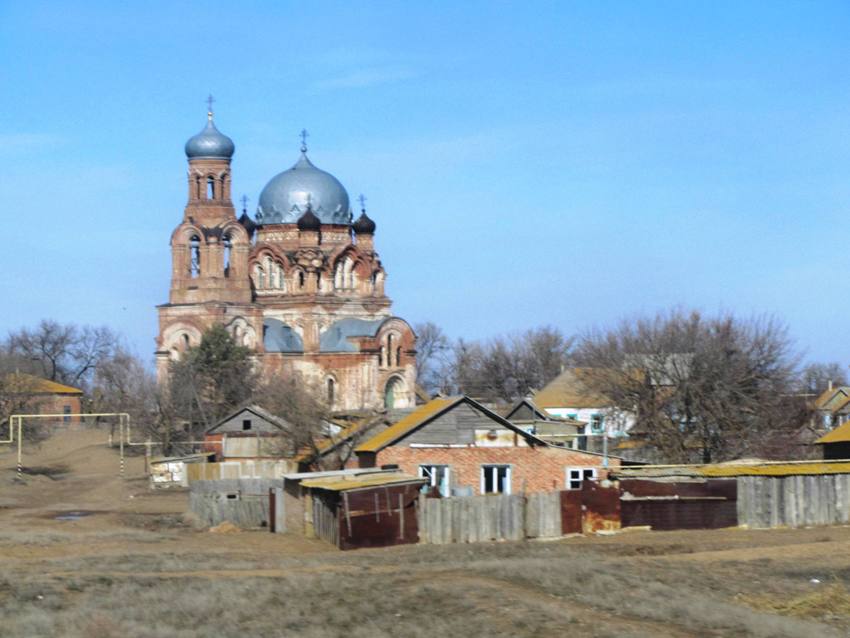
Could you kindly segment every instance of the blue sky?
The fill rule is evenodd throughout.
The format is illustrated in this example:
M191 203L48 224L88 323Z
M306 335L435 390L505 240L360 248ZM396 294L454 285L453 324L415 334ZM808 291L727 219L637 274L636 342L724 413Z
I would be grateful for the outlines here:
M435 320L453 337L478 338L550 323L569 333L674 306L779 316L810 359L850 362L850 340L843 338L850 311L842 284L850 266L845 239L850 198L850 4L843 2L381 2L36 3L0 1L0 206L6 242L0 257L4 306L0 332L43 319L112 325L144 357L152 353L156 331L155 305L167 300L170 266L168 241L185 205L185 140L204 126L206 94L215 94L217 126L235 140L234 194L248 194L252 209L265 182L297 160L298 132L307 127L313 163L337 175L353 197L365 192L396 313L412 322Z

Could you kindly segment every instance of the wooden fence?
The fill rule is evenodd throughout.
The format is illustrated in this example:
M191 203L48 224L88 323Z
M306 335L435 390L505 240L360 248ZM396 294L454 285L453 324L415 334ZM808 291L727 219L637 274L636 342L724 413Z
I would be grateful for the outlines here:
M419 538L422 543L440 544L555 537L562 536L561 492L520 495L492 495L438 499L421 497L419 503Z
M737 511L739 524L755 528L782 527L800 527L822 525L842 525L850 523L850 474L822 474L818 475L760 476L737 477L738 493Z
M269 487L280 487L283 481L268 479L228 479L230 480L191 481L189 499L190 509L204 525L212 526L228 521L240 527L249 528L268 526L271 518L270 509Z

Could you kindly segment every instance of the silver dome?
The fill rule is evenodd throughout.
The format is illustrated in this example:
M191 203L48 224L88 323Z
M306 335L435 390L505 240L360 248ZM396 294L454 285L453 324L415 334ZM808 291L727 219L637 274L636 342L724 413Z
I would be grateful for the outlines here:
M208 121L206 127L199 133L189 139L185 145L185 152L188 158L201 158L230 159L234 153L235 147L233 142L230 138L218 131L214 124L211 111L208 115Z
M351 219L348 194L340 182L332 175L314 166L303 151L297 163L291 168L278 174L270 180L261 192L257 212L257 222L262 224L295 223L307 211L308 205L314 214L325 224L349 224Z

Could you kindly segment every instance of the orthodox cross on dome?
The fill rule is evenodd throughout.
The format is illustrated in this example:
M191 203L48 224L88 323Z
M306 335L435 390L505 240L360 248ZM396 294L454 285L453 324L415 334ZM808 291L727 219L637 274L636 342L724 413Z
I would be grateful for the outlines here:
M213 114L213 104L215 100L213 96L209 94L206 101L208 109L208 118L212 120Z
M301 150L302 154L307 152L307 146L306 141L309 134L306 129L302 129L300 134L301 144Z
M365 203L368 199L361 193L358 198L361 208L361 212L365 213Z
M248 195L243 194L240 200L242 204L242 207L243 213L247 213L247 203L250 199L246 196Z

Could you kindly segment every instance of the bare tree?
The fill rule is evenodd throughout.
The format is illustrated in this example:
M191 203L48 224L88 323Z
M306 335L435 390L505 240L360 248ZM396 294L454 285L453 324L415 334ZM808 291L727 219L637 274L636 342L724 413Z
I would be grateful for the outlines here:
M293 456L299 452L303 452L316 462L320 460L319 447L322 442L332 436L330 418L330 411L327 405L322 399L317 387L298 376L271 375L258 385L252 397L253 401L268 411L282 419L289 426L280 438L277 453L282 456Z
M97 365L112 356L120 345L120 338L110 329L106 327L77 326L73 324L61 324L53 320L42 320L35 329L22 328L9 334L6 347L10 354L26 365L25 370L51 380L87 389Z
M574 356L578 364L592 369L583 380L595 391L609 398L614 406L637 414L635 431L642 434L671 462L709 462L769 453L769 444L779 438L792 436L801 426L799 410L788 404L797 358L792 349L785 325L772 318L739 319L729 315L705 318L698 312L674 311L623 323L611 330L587 334L579 344Z
M845 368L835 361L830 363L811 363L802 368L799 378L798 385L798 391L804 393L815 395L819 395L828 388L830 383L835 386L848 385L848 376Z
M556 327L542 327L521 333L495 338L486 342L474 342L458 341L454 348L452 371L456 391L487 399L514 400L528 395L534 390L540 388L557 376L568 362L573 341L562 334Z
M431 321L415 325L414 329L417 336L416 345L417 350L416 361L417 383L429 393L445 391L450 382L452 346L450 340L440 327Z

